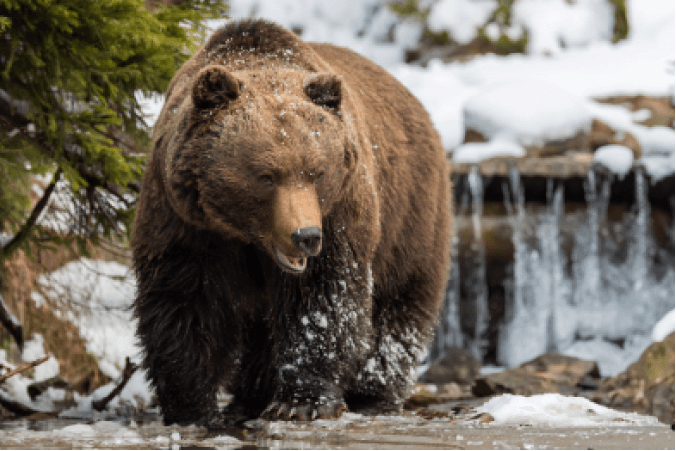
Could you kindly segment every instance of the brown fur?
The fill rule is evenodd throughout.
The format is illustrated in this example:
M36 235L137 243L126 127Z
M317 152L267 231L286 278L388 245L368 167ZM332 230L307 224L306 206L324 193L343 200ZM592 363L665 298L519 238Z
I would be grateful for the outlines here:
M349 50L325 44L304 43L289 31L260 20L229 24L214 35L175 76L167 92L166 104L156 124L153 150L144 180L132 245L140 290L135 305L148 373L156 388L166 421L196 421L213 415L216 391L221 384L236 395L230 411L242 410L271 417L337 416L345 406L399 409L407 392L414 366L435 321L447 276L450 205L450 186L443 148L426 112L412 95L380 67ZM307 267L301 275L286 274L276 262L275 249L292 259L303 257L289 237L296 229L315 225L323 232L321 254L307 259Z

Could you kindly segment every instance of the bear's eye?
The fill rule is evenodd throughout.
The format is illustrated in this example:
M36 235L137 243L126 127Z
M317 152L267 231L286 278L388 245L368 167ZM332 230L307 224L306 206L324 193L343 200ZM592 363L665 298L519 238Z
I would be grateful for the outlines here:
M314 181L316 183L320 183L324 176L324 171L320 171L316 176L316 177Z
M266 186L270 187L274 185L274 179L271 175L267 174L265 174L258 177L259 182L265 186Z

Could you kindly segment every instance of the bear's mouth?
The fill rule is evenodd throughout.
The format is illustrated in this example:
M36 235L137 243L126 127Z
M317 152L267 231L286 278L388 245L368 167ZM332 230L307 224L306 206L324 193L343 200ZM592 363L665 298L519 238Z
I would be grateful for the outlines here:
M307 257L291 257L287 256L281 252L278 248L275 248L275 254L277 261L282 269L286 271L294 274L298 274L302 273L305 269L307 264Z

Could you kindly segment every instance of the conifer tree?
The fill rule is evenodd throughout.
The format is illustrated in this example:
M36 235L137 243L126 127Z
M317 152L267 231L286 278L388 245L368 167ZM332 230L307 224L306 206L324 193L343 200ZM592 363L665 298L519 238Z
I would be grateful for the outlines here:
M217 0L136 0L0 0L0 264L19 248L30 249L29 244L70 243L75 240L83 252L87 241L96 243L103 237L129 235L151 129L144 119L137 96L162 93L175 73L204 38L203 19L224 17L226 7ZM57 192L70 211L70 222L58 224L56 234L36 225ZM0 321L22 346L22 325L12 316L0 295ZM34 180L40 176L50 181L34 204L28 200Z
M203 19L224 17L226 7L218 0L54 0L0 0L0 234L0 263L20 247L27 248L28 243L75 241L82 245L87 239L96 242L101 237L129 233L144 160L144 150L149 142L150 130L144 119L137 96L163 93L173 75L204 38ZM65 186L75 221L57 237L36 226L39 217L60 185ZM32 179L38 174L50 181L33 208L29 200Z

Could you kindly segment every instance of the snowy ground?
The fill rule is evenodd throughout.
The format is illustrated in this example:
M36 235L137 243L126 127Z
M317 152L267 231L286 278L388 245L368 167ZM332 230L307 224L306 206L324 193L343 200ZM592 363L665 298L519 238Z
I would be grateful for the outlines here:
M667 449L673 446L674 432L654 418L610 410L581 398L569 398L558 395L544 395L527 398L519 396L505 395L491 400L478 409L455 406L434 406L434 412L425 418L414 414L372 417L347 412L338 420L316 420L312 422L274 422L251 420L239 428L210 432L194 427L164 427L157 420L157 416L147 415L137 421L127 419L101 420L90 424L61 420L34 422L24 421L6 422L0 432L0 448L55 448L62 447L81 448L240 449L244 447L258 449L353 449L376 448L402 449L446 448L477 449Z

